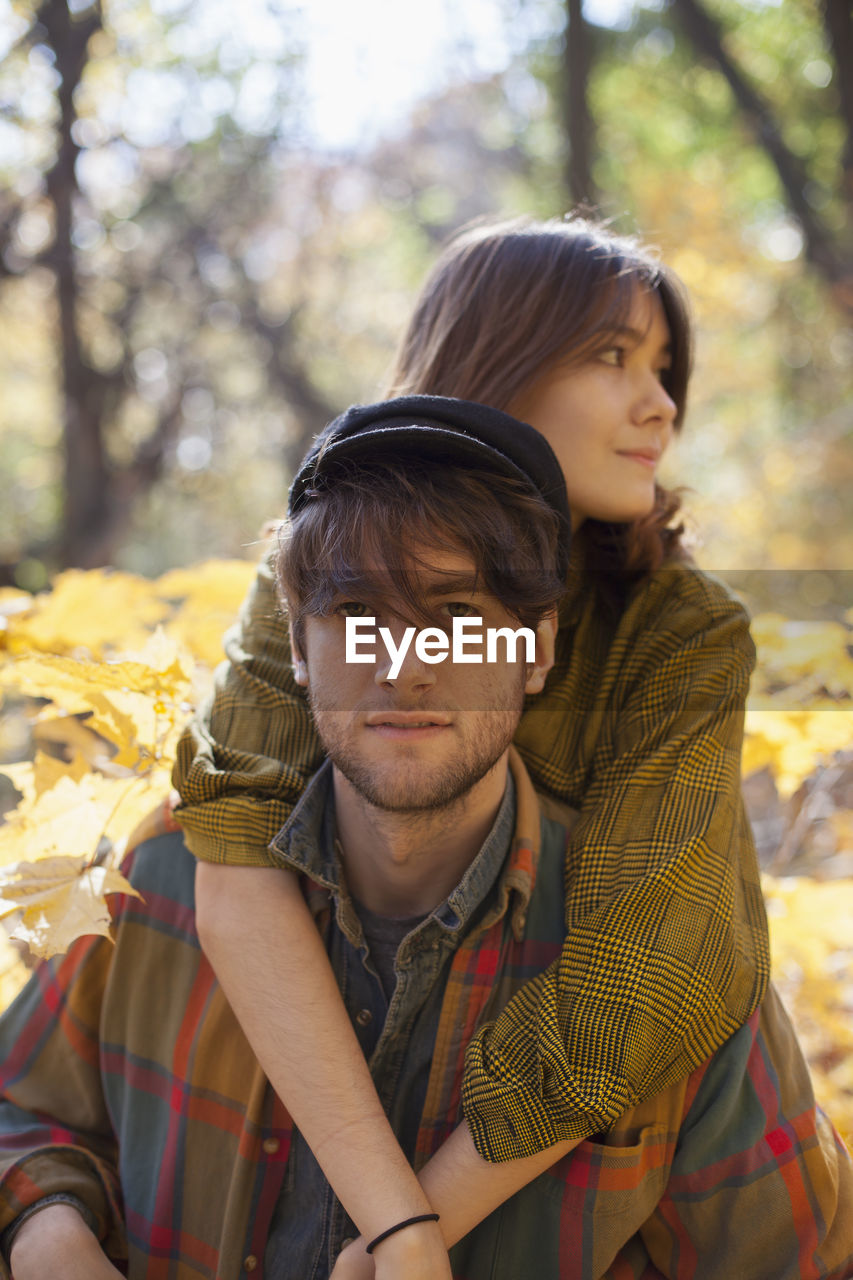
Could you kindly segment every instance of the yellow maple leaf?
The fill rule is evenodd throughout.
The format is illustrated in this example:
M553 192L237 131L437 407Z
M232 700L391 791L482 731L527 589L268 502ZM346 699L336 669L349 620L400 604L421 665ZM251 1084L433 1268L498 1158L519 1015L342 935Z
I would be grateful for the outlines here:
M162 598L181 601L185 604L196 603L201 606L227 612L232 620L256 573L255 561L214 559L186 568L173 569L163 574L153 584L158 595Z
M180 604L166 626L166 631L210 669L224 659L222 636L233 623L257 568L252 562L215 560L187 569L178 569L165 574L153 584L160 595L171 600L180 599Z
M0 669L0 683L32 697L44 698L69 715L85 714L88 727L118 748L111 764L128 768L149 767L151 761L172 757L178 735L191 705L193 668L190 660L180 652L174 642L159 630L135 659L118 662L97 662L60 655L30 654L15 658ZM55 714L42 711L42 719Z
M121 892L140 897L121 873L110 867L94 865L82 858L58 856L41 859L33 863L22 862L0 871L0 919L18 911L21 915L10 936L23 941L34 955L44 958L64 953L75 939L86 934L110 936L110 918L104 895Z
M35 649L57 653L85 650L97 658L112 648L141 644L152 627L168 615L169 607L154 591L152 583L135 575L109 570L69 570L55 578L51 591L35 598L33 611L9 619L7 647L14 652Z
M53 787L39 795L30 806L19 806L0 829L0 865L59 853L91 859L95 855L104 829L105 815L91 795L90 774L77 781L67 776L61 777Z
M126 836L169 788L169 770L159 767L143 777L109 778L90 772L75 780L71 775L63 775L48 789L37 794L28 802L25 798L0 828L0 866L21 861L35 861L55 855L69 855L89 861L94 860L103 839L121 848Z
M191 674L173 646L168 666L154 666L141 661L99 662L60 655L42 654L36 655L28 654L13 659L2 669L2 682L8 687L13 687L30 696L47 698L67 711L76 712L88 709L93 693L118 692L143 694L152 697L175 697L187 692Z

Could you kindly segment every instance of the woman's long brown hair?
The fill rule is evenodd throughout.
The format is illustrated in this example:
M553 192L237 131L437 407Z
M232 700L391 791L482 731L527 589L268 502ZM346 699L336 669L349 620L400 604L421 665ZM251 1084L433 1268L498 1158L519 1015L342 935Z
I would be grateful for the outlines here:
M671 364L662 381L677 406L676 428L683 422L692 355L692 332L686 293L679 279L634 238L615 235L603 225L578 217L542 222L527 218L476 224L453 237L427 278L397 352L386 396L425 393L475 400L506 410L557 362L569 365L585 361L607 344L615 328L626 322L637 287L653 290L661 300L671 336ZM584 548L584 566L608 597L617 583L624 587L670 560L683 556L681 526L672 526L681 502L677 494L657 486L654 509L646 516L625 525L587 520L578 534Z

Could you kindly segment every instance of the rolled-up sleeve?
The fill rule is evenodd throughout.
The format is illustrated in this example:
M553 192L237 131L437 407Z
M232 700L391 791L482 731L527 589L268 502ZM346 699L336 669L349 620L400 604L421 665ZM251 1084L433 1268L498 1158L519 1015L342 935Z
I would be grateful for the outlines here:
M275 865L267 846L286 821L324 755L303 693L293 678L288 626L275 590L272 552L263 559L238 621L224 638L228 661L217 671L213 696L185 731L180 743L172 781L182 797L176 813L191 852L200 860L241 865Z

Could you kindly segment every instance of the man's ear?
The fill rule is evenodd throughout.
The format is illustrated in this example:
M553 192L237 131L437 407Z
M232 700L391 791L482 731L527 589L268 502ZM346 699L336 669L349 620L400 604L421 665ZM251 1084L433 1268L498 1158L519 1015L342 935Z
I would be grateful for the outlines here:
M557 612L553 612L540 621L536 629L536 658L534 664L527 668L528 676L525 686L525 694L533 694L541 692L548 674L554 664L555 652L555 641L558 628Z
M292 621L288 622L292 661L292 666L295 682L303 688L307 688L309 682L307 665L301 649L296 640Z

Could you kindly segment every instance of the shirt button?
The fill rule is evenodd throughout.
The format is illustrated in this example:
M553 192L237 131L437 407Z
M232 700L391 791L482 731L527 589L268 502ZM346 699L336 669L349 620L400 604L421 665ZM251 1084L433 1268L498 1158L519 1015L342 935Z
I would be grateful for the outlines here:
M366 1008L362 1008L356 1015L356 1021L359 1026L364 1027L370 1024L373 1016L370 1010Z
M280 1147L280 1143L279 1139L273 1137L269 1137L263 1141L262 1146L264 1153L271 1155L277 1153Z
M357 1237L347 1236L341 1242L341 1250L342 1250L353 1244L356 1238Z
M248 1255L243 1262L243 1269L247 1272L252 1272L258 1267L258 1258L254 1255Z

